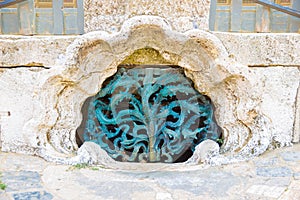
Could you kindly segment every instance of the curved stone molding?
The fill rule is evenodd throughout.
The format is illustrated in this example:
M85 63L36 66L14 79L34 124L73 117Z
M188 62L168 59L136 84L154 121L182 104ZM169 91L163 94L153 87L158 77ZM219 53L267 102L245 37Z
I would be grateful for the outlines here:
M196 89L200 92L210 97L215 106L216 119L223 132L224 138L224 143L221 148L221 155L220 162L227 162L225 158L243 156L243 159L263 153L270 145L272 141L272 123L264 115L260 109L260 100L252 84L253 79L246 66L240 65L230 58L220 40L208 32L198 30L194 30L184 33L173 31L163 18L143 16L131 19L125 23L120 32L113 34L108 34L104 32L94 32L80 36L68 47L65 65L61 68L51 68L48 73L50 77L46 80L38 93L42 108L37 111L41 117L30 122L27 128L39 134L36 148L40 149L38 154L46 159L64 162L76 162L76 158L69 160L67 158L76 154L78 148L75 139L75 132L82 120L81 108L85 100L99 91L104 80L114 74L120 64L138 50L150 48L155 49L169 64L182 66L186 75L193 81ZM151 54L147 60L151 60Z

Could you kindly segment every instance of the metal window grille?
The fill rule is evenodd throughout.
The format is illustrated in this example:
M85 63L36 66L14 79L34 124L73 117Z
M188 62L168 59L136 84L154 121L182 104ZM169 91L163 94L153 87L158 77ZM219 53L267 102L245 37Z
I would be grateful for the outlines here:
M121 67L115 75L106 80L103 84L104 87L94 96L89 98L84 104L83 109L84 120L82 123L83 132L77 134L79 140L95 142L113 158L118 161L141 162L184 162L190 157L198 144L207 139L211 139L217 141L221 136L221 130L214 120L213 113L213 106L211 100L194 89L192 83L184 74L183 70L177 67L167 66L162 67L150 65L146 66L145 65L132 68Z

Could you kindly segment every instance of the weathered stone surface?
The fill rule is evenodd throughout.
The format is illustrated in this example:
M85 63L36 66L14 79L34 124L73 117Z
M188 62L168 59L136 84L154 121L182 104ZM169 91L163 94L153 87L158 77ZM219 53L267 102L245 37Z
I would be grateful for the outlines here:
M72 163L86 163L92 165L102 165L107 166L111 164L115 164L116 162L108 155L106 151L105 151L97 144L93 142L84 142L84 144L78 149L76 157L72 158Z
M47 165L47 162L44 160L38 159L35 157L28 157L23 154L17 154L11 153L11 155L9 159L8 158L4 156L0 158L1 166L1 167L0 171L13 172L9 174L14 174L14 172L19 171L22 169L22 171L29 172L33 170L31 169L35 169L35 171L39 173L42 172ZM35 174L35 177L38 178L40 177ZM19 176L14 176L17 177Z
M214 32L215 35L222 41L228 52L236 61L240 63L245 65L262 67L263 66L300 66L300 45L299 34L295 33L271 34L273 33L249 33L245 34L237 33L228 33Z
M298 85L300 80L300 73L297 67L272 67L264 68L256 67L254 68L250 68L249 70L252 75L250 78L254 87L260 88L259 93L259 97L261 101L260 108L262 112L266 115L266 117L272 121L274 125L272 129L273 131L273 140L274 146L285 146L291 144L294 132L295 117L297 112L295 106L296 102Z
M259 185L252 185L247 191L247 193L258 195L268 198L278 198L282 195L286 188L284 187L273 186Z
M34 110L39 110L40 105L39 101L34 100L34 96L38 94L39 83L44 79L42 74L46 70L42 68L13 68L11 69L1 69L0 75L1 85L0 91L1 95L0 102L0 110L9 112L10 116L2 117L1 122L1 130L2 150L7 151L14 151L34 154L38 141L38 133L26 128L30 120L38 118L39 116L34 114ZM44 78L48 78L46 74Z
M36 199L49 200L53 199L53 196L49 193L45 191L39 192L41 191L35 191L33 192L26 192L14 194L13 195L14 200L19 200L32 199Z
M84 186L85 186L88 191L92 191L93 194L99 198L104 199L118 199L131 200L136 191L140 191L142 193L155 193L155 192L148 184L135 182L120 180L112 180L114 181L106 180L100 180L94 177L85 176L79 175L78 180L77 178L78 183ZM114 190L110 190L113 188L125 188L116 192ZM93 185L89 184L91 182L95 183Z
M290 185L284 194L277 199L282 200L298 199L300 198L300 194L299 189L300 180L298 179L299 180L295 181L292 183Z
M294 177L295 180L300 180L300 172L296 172L298 173L294 173L293 177Z
M279 160L279 159L278 157L274 157L272 158L261 160L255 163L256 166L261 166L259 167L265 166L270 166L268 167L273 166L274 166L278 164Z
M174 0L164 0L160 1L150 0L109 0L84 0L84 10L85 32L98 31L98 30L110 32L116 32L120 30L124 22L130 18L142 15L149 15L162 17L169 21L171 26L177 31L182 32L193 29L201 29L208 30L208 21L210 5L210 0L192 0L188 1Z
M258 157L254 158L254 161L241 162L230 165L212 167L201 165L170 164L158 163L147 163L139 164L142 168L130 169L107 169L102 167L81 165L75 167L46 162L40 158L26 155L19 155L12 153L0 153L0 169L2 173L1 179L9 188L9 185L16 186L14 191L0 190L0 200L10 200L19 197L25 199L32 199L36 198L45 199L50 198L62 200L73 199L142 199L152 200L163 199L205 199L209 200L222 199L238 200L245 199L263 199L298 200L300 196L299 189L300 182L299 177L300 167L298 161L286 161L280 158L277 163L272 163L273 167L292 166L294 167L293 171L299 173L294 173L293 177L258 176L256 173L256 163L264 163L265 159L269 161L287 152L295 152L300 153L300 143L292 147L288 147L269 151ZM33 187L25 187L23 182L19 186L21 174L27 175L26 184ZM11 175L8 182L2 180L7 172ZM31 172L28 172L27 168L32 162L37 163L31 167ZM136 163L119 163L119 167L125 164L132 166ZM10 168L6 166L9 161L12 167ZM39 164L44 167L41 172ZM18 165L23 162L22 166ZM40 176L36 176L37 172Z
M0 111L6 112L10 111L11 115L1 119L1 132L2 150L7 151L21 152L40 155L48 160L70 163L75 156L78 149L75 139L76 128L80 125L82 118L80 110L85 99L95 94L99 91L104 80L115 73L119 64L129 60L133 62L159 64L160 60L150 53L145 57L129 59L134 52L142 49L151 48L158 52L166 63L181 66L194 83L197 90L211 98L215 106L216 120L223 131L224 143L221 149L222 156L215 159L213 163L227 163L231 161L240 160L259 155L268 148L289 145L291 141L295 122L295 101L300 78L298 67L250 68L235 61L230 54L241 62L244 58L241 52L247 50L242 45L239 51L237 45L234 50L229 48L229 39L223 35L215 33L218 37L208 32L197 30L193 30L183 33L172 30L171 26L163 19L159 17L142 16L133 18L127 21L118 33L95 32L75 37L66 37L66 43L59 43L61 38L51 37L39 38L35 48L30 47L30 39L10 39L13 45L20 45L19 49L28 50L28 54L35 55L27 59L21 56L27 54L16 53L12 49L7 59L4 54L0 54L1 61L4 66L13 66L19 63L26 65L31 62L41 63L49 69L39 67L31 68L0 68L0 74L1 86ZM253 47L260 48L260 36L253 36L251 41L249 35L239 34L240 39L246 38L243 44ZM300 36L293 35L294 42L281 48L292 48L290 54L297 55L297 44ZM298 56L292 61L276 59L276 63L293 63L299 65ZM242 62L246 64L253 64L251 60L258 58L258 62L270 64L257 56ZM55 41L53 45L58 44L57 49L47 52L49 41ZM32 41L36 42L36 38L32 37ZM261 43L267 47L269 43ZM279 38L275 35L274 42ZM229 34L228 38L235 38Z
M300 81L299 81L297 94L296 98L295 109L295 116L294 127L293 142L298 143L300 142ZM300 67L298 67L299 73L300 71Z
M212 157L219 155L219 151L220 149L218 143L217 143L209 139L202 142L197 146L196 147L195 151L192 156L192 157L189 158L186 163L197 164L206 162Z
M285 167L258 167L256 171L258 176L271 177L289 177L293 176L293 172L289 168Z
M64 62L65 56L65 51L66 47L70 45L77 36L67 36L69 37L57 36L48 37L38 36L33 37L29 36L0 36L0 66L8 67L23 66L38 66L51 67L55 66L60 65Z
M298 152L292 152L286 151L288 152L281 153L281 157L286 161L296 161L300 162L300 156Z
M262 67L275 66L300 66L299 34L286 33L278 34L263 34L257 33L253 34L220 32L213 32L222 42L231 57L232 57L238 62L245 65ZM9 36L0 36L0 46L2 50L0 53L1 58L0 62L0 66L41 66L50 67L63 65L66 55L66 48L79 36Z
M11 171L13 172L7 172L2 175L3 176L1 179L7 186L6 191L11 192L21 190L28 190L32 189L41 188L42 187L40 181L40 176L37 172L27 171L19 171L21 172L15 171Z

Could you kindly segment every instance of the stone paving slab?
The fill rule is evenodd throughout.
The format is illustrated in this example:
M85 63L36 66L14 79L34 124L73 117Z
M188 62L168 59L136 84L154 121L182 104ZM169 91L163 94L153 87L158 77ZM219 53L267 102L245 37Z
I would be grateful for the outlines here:
M134 170L106 169L100 166L86 166L82 165L76 166L58 165L54 163L49 163L37 157L11 153L0 153L0 169L2 182L6 184L6 189L0 191L0 199L7 200L67 200L80 199L89 200L114 199L129 200L133 199L154 200L198 199L219 200L233 199L234 200L271 200L275 199L286 200L300 200L300 144L294 146L268 152L261 156L250 161L221 166L205 166L201 165L197 166L159 164L151 165L146 164L141 168L134 168Z

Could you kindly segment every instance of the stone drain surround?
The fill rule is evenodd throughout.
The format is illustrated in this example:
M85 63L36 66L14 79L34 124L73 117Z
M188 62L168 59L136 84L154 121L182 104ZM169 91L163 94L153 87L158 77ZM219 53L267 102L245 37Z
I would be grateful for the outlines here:
M236 47L237 37L231 34L212 33L195 29L182 33L175 31L160 17L141 16L132 18L126 21L119 32L112 34L104 32L92 32L78 37L40 37L29 39L14 37L2 38L1 45L5 46L0 55L3 66L0 70L1 90L0 111L9 111L12 115L1 118L1 134L2 150L38 155L48 160L66 163L91 162L95 164L101 162L107 165L114 162L98 148L90 144L84 145L82 150L77 147L75 133L82 119L80 110L85 100L99 91L104 80L115 73L118 66L126 60L130 60L131 64L162 64L155 53L138 54L139 50L146 53L149 48L154 49L165 62L172 65L177 65L183 68L186 76L190 78L198 91L210 97L215 106L216 121L223 131L224 143L220 150L221 154L215 153L205 161L216 164L232 162L256 156L271 148L289 145L298 133L292 132L299 129L299 124L295 123L297 90L299 86L299 44L299 36L290 34L288 38L291 44L277 49L283 51L287 48L295 50L289 53L291 60L285 58L283 54L274 50L276 58L271 63L267 55L256 55L255 50L252 57L261 56L261 63L246 61L255 68L247 68L244 57L248 59L247 44L256 45L258 51L261 47L259 41L270 41L267 37L256 38L255 34L246 36L239 46ZM284 36L274 36L269 44L265 43L265 47L279 45L278 40L283 40ZM294 65L289 67L260 68L262 66L288 65ZM245 49L245 55L239 51ZM265 49L269 54L273 50ZM278 60L281 56L284 61ZM24 52L28 52L28 58ZM20 58L24 54L24 59Z

